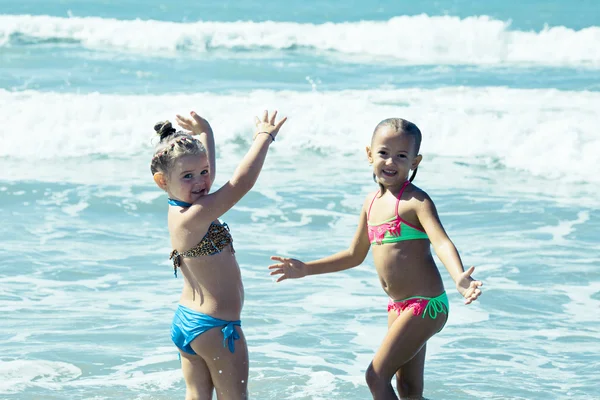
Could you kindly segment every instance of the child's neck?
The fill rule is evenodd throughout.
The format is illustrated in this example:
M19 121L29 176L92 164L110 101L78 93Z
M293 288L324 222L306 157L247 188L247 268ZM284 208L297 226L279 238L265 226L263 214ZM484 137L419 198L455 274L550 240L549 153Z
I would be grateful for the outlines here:
M389 191L393 193L398 192L399 192L406 183L407 181L408 183L408 179L404 179L402 182L402 183L391 185L383 185L386 191Z

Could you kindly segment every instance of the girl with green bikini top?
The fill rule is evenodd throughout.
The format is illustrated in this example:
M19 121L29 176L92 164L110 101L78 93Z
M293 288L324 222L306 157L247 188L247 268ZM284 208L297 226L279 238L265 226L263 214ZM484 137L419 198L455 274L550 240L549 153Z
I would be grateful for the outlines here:
M448 317L449 305L440 274L430 251L432 247L454 281L459 292L468 305L479 297L482 283L471 278L474 266L465 271L457 250L443 228L432 200L426 193L412 183L422 158L420 154L421 132L415 124L399 118L391 118L380 122L374 130L370 146L366 148L369 162L373 167L373 178L379 185L379 190L368 195L364 201L360 214L358 227L349 248L331 256L305 263L295 259L276 256L270 257L278 263L269 266L272 275L279 275L277 281L345 270L360 265L372 246L375 266L382 286L390 299L388 305L388 331L366 372L366 380L374 399L398 399L391 382L395 374L400 398L421 398L423 394L423 375L427 340L442 329Z

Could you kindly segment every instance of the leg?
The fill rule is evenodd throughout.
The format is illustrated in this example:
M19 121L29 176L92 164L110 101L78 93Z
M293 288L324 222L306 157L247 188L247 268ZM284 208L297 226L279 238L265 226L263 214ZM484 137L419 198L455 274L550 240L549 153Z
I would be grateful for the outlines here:
M202 357L185 353L180 350L181 358L181 365L183 374L186 384L186 395L185 400L212 400L213 385L208 367Z
M406 365L410 361L418 354L428 339L436 333L442 326L445 320L444 318L437 318L433 320L428 317L414 316L411 310L407 310L399 315L391 324L381 346L376 353L374 358L367 370L366 377L368 385L375 400L394 400L398 399L391 384L391 379L405 364L408 369L400 371L401 375L414 380L414 375L418 375L415 365ZM402 393L402 385L398 390ZM418 364L417 359L414 364ZM391 309L390 313L395 312ZM404 383L404 377L401 382Z
M248 376L249 372L248 353L246 342L243 332L240 327L235 327L241 338L235 341L235 350L232 354L229 349L223 346L223 334L220 328L213 328L199 336L191 342L191 346L195 352L203 358L207 365L218 400L244 400L248 398L247 392Z
M396 373L397 390L401 399L410 398L421 399L424 386L424 381L423 377L424 373L424 367L426 348L426 343L417 354L409 361L400 368ZM398 317L398 313L394 310L388 311L388 330Z
M401 399L422 399L424 387L424 369L426 349L426 344L424 344L420 351L409 361L401 367L401 369L396 373L397 381L397 388Z

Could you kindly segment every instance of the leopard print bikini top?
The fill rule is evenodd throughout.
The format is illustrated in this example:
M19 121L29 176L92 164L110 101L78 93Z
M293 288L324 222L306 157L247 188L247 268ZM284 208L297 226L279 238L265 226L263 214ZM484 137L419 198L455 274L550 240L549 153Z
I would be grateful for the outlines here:
M198 244L192 248L184 252L180 253L176 250L171 251L169 259L173 259L174 274L177 278L177 269L181 264L181 257L195 257L215 255L222 252L222 250L233 242L232 236L229 231L229 226L225 223L220 223L212 222L206 234ZM235 252L232 246L231 247L232 252Z

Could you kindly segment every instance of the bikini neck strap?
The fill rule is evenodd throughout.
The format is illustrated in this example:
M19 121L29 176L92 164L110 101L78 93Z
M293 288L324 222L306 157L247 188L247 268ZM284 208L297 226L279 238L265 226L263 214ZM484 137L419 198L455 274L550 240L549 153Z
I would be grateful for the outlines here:
M395 210L396 217L399 218L399 214L398 209L399 203L406 188L411 182L408 179L403 185L397 197L397 200Z
M403 185L397 197L397 200L395 210L396 217L399 217L398 208L399 203L403 193L406 188L411 182L408 179ZM380 190L378 190L376 194L374 196L370 204L367 215L367 220L369 220L370 216L370 212L372 208L374 202L380 192Z
M193 204L174 199L170 198L168 198L168 204L174 206L185 207L189 207Z

